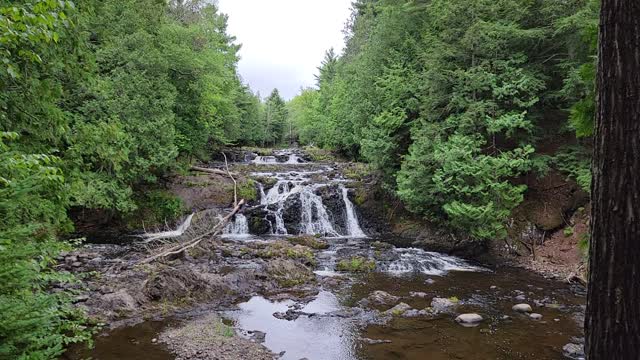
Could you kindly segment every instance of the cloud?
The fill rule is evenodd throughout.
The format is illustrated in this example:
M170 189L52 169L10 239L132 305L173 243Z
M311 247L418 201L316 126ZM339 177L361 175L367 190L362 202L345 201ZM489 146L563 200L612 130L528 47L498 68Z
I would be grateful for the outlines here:
M254 91L259 91L263 97L268 95L276 87L285 98L290 99L298 93L301 87L313 86L315 82L314 76L326 50L333 47L339 54L344 46L344 39L342 31L350 13L350 0L217 0L220 11L229 15L229 23L228 32L237 38L237 42L242 44L240 55L239 71L245 82L249 84Z

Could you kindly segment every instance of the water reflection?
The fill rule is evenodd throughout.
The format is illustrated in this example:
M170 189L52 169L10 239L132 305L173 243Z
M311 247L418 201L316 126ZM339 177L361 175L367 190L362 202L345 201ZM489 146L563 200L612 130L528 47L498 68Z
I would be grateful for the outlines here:
M307 358L317 360L347 360L356 359L354 344L357 331L349 319L328 315L333 312L341 309L337 297L329 292L320 292L316 299L312 301L299 311L313 315L302 315L295 320L290 321L276 318L271 314L278 312L286 312L295 304L291 301L273 302L259 296L254 297L244 303L239 304L240 311L229 312L225 314L236 322L236 327L246 330L259 330L267 333L265 343L267 347L276 353L286 351L282 359L296 359Z

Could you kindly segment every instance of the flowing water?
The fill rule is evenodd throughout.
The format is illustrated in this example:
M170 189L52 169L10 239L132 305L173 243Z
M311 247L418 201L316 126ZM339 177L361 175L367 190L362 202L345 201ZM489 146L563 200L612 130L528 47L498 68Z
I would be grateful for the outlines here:
M371 244L376 240L393 240L367 235L360 225L358 210L349 198L349 182L338 174L328 165L306 163L297 152L281 151L272 156L261 156L249 161L252 166L259 165L261 171L252 174L256 179L272 178L271 186L259 185L260 199L250 211L237 215L225 230L225 236L233 241L261 240L266 241L285 236L304 234L323 236L330 247L317 253L318 294L310 301L298 302L291 300L273 301L261 296L255 296L222 313L240 334L257 330L267 333L264 345L275 353L283 352L282 359L334 360L385 359L473 360L496 359L562 359L562 346L580 334L579 314L583 309L584 299L566 286L523 270L510 268L490 269L455 257L414 248L387 248L383 250ZM107 336L97 338L95 350L90 353L96 359L173 359L162 345L151 342L167 322L146 322L137 326L114 331ZM442 313L436 316L392 317L383 315L390 306L375 305L361 306L371 294L380 290L389 293L414 309L428 309L434 297L453 299L457 304L452 313ZM376 259L376 271L366 274L347 274L336 271L336 262L353 255ZM477 327L462 327L453 320L460 313L479 313L484 319ZM523 302L531 304L543 319L537 321L511 310L512 305ZM252 234L250 224L257 220L267 224L261 234ZM284 313L294 309L300 316L288 320L275 317L273 313Z

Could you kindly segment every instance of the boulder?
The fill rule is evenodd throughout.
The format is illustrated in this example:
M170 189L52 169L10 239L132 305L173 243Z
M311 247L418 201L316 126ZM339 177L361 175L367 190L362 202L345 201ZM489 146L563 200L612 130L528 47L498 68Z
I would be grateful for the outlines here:
M378 291L375 291L369 295L368 299L371 303L379 305L390 305L394 304L398 302L400 298L396 296L394 296L386 292L377 290Z
M244 211L245 218L246 216L248 221L249 233L256 235L263 235L271 233L271 224L270 217L274 217L264 208L260 207L261 208L251 208Z
M457 305L457 301L454 301L450 299L444 298L433 298L431 303L431 307L432 307L434 312L437 313L447 313L452 311Z
M584 347L585 346L573 343L567 343L563 348L563 356L566 358L576 360L585 358Z
M522 313L528 313L532 312L532 307L528 304L524 304L524 303L522 304L518 304L513 306L512 309L514 311Z
M385 313L397 316L401 316L402 315L406 312L412 309L408 304L404 303L400 303L385 312Z
M528 316L533 320L541 320L543 316L540 314L536 313L532 313Z
M467 326L475 326L482 322L483 320L482 316L476 313L465 313L467 314L462 314L456 317L455 321L462 325Z

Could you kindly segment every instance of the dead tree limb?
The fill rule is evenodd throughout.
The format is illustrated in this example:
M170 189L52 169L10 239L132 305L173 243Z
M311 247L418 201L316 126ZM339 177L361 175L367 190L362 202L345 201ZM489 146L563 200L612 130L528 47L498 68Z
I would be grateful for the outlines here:
M199 235L188 241L177 244L155 255L149 257L139 262L139 264L146 264L163 257L178 254L186 250L196 246L207 237L218 235L235 215L240 212L245 204L245 200L243 198L227 216L226 216L215 226L211 230Z
M225 153L223 151L222 153L225 160L225 167L227 175L231 178L234 183L234 207L237 206L238 202L237 197L237 182L229 170L227 158Z
M225 171L219 169L211 168L205 168L196 166L192 166L190 170L196 171L209 173L214 174L227 176L229 175L238 176L238 174L237 173L229 172L228 169Z

